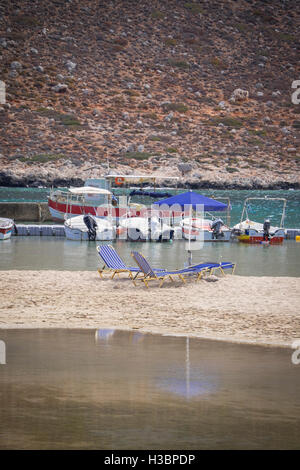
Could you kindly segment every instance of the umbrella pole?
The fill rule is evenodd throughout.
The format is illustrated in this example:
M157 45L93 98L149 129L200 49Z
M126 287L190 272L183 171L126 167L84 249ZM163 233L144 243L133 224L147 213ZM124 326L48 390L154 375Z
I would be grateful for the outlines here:
M189 218L189 242L188 257L188 261L190 267L192 264L192 259L191 242L191 233L192 215L192 205L190 205Z

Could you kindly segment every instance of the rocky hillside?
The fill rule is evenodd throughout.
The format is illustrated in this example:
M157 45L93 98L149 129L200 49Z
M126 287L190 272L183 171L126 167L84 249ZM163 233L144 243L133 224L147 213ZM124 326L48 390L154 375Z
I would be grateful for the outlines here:
M292 81L299 79L299 31L300 3L296 0L240 1L127 0L0 0L0 78L6 85L6 103L0 106L0 185L33 185L77 183L91 176L97 177L109 171L124 174L145 174L150 172L162 175L166 185L168 176L181 176L184 184L191 187L300 187L299 171L300 153L300 104L292 104Z

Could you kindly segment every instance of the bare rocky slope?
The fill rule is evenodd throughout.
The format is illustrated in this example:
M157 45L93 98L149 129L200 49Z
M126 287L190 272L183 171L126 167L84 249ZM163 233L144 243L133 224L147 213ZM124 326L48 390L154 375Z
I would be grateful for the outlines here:
M125 0L98 1L94 0L41 0L0 1L0 80L6 84L6 103L0 104L0 186L80 184L88 177L98 177L108 171L123 174L141 174L154 173L163 177L162 184L171 184L170 176L180 176L185 187L246 188L300 188L299 170L300 154L300 104L292 104L292 82L299 79L299 29L300 5L298 1L237 1Z

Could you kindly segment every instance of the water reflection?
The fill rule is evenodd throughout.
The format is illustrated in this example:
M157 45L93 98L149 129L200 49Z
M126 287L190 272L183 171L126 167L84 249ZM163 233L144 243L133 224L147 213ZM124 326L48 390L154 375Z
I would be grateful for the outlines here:
M157 381L159 387L172 393L182 396L187 400L199 395L204 395L213 392L216 387L214 383L216 378L209 380L205 377L201 371L191 371L190 362L190 341L189 337L186 337L186 346L185 369L171 367L168 371L168 376L162 377ZM191 373L193 378L191 378Z
M180 365L170 362L165 372L165 375L154 380L159 389L182 396L186 399L212 392L216 388L215 379L208 380L199 369L197 371L193 370L191 372L190 359L190 337L185 338L186 343L185 354L182 355L182 363L186 363L184 368ZM96 342L100 342L104 344L108 343L113 344L114 339L117 343L120 339L120 337L124 336L124 332L113 329L97 329L95 335ZM146 334L138 332L127 332L126 336L131 344L135 344L141 341L145 338Z
M291 364L291 350L241 345L176 337L165 337L133 331L123 331L106 328L96 331L92 330L1 330L1 339L7 344L7 364L0 367L0 449L45 449L80 449L230 449L270 449L299 448L300 424L300 380L299 367Z

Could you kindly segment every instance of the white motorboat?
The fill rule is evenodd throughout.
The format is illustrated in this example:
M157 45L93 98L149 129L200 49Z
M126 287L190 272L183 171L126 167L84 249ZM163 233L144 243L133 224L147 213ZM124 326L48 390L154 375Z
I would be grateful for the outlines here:
M182 231L177 227L172 227L164 222L163 220L156 216L153 216L148 218L144 217L139 217L119 218L119 225L117 231L117 235L122 239L128 239L132 241L144 241L148 240L155 241L160 241L169 240L175 238L179 238L178 233Z
M3 240L8 239L11 237L13 230L14 225L14 221L12 219L6 218L0 218L0 240Z
M100 218L95 216L87 215L81 215L66 219L64 225L66 237L71 240L84 241L95 240L100 241L104 241L113 240L116 235L116 230L114 225L106 218Z
M250 244L280 244L284 241L285 233L283 226L285 216L286 202L287 202L285 198L270 198L267 197L263 198L246 198L243 209L240 222L233 227L231 238L236 239L240 242ZM283 203L283 207L281 217L280 226L271 226L270 219L265 219L264 223L260 223L249 219L248 212L248 203L252 200L261 200L265 202L274 201L280 201ZM245 214L247 219L243 220L243 219Z
M182 234L183 238L187 239L196 240L211 241L215 240L226 241L230 241L231 229L225 225L221 219L217 219L213 220L201 218L185 217L179 224L182 230Z

